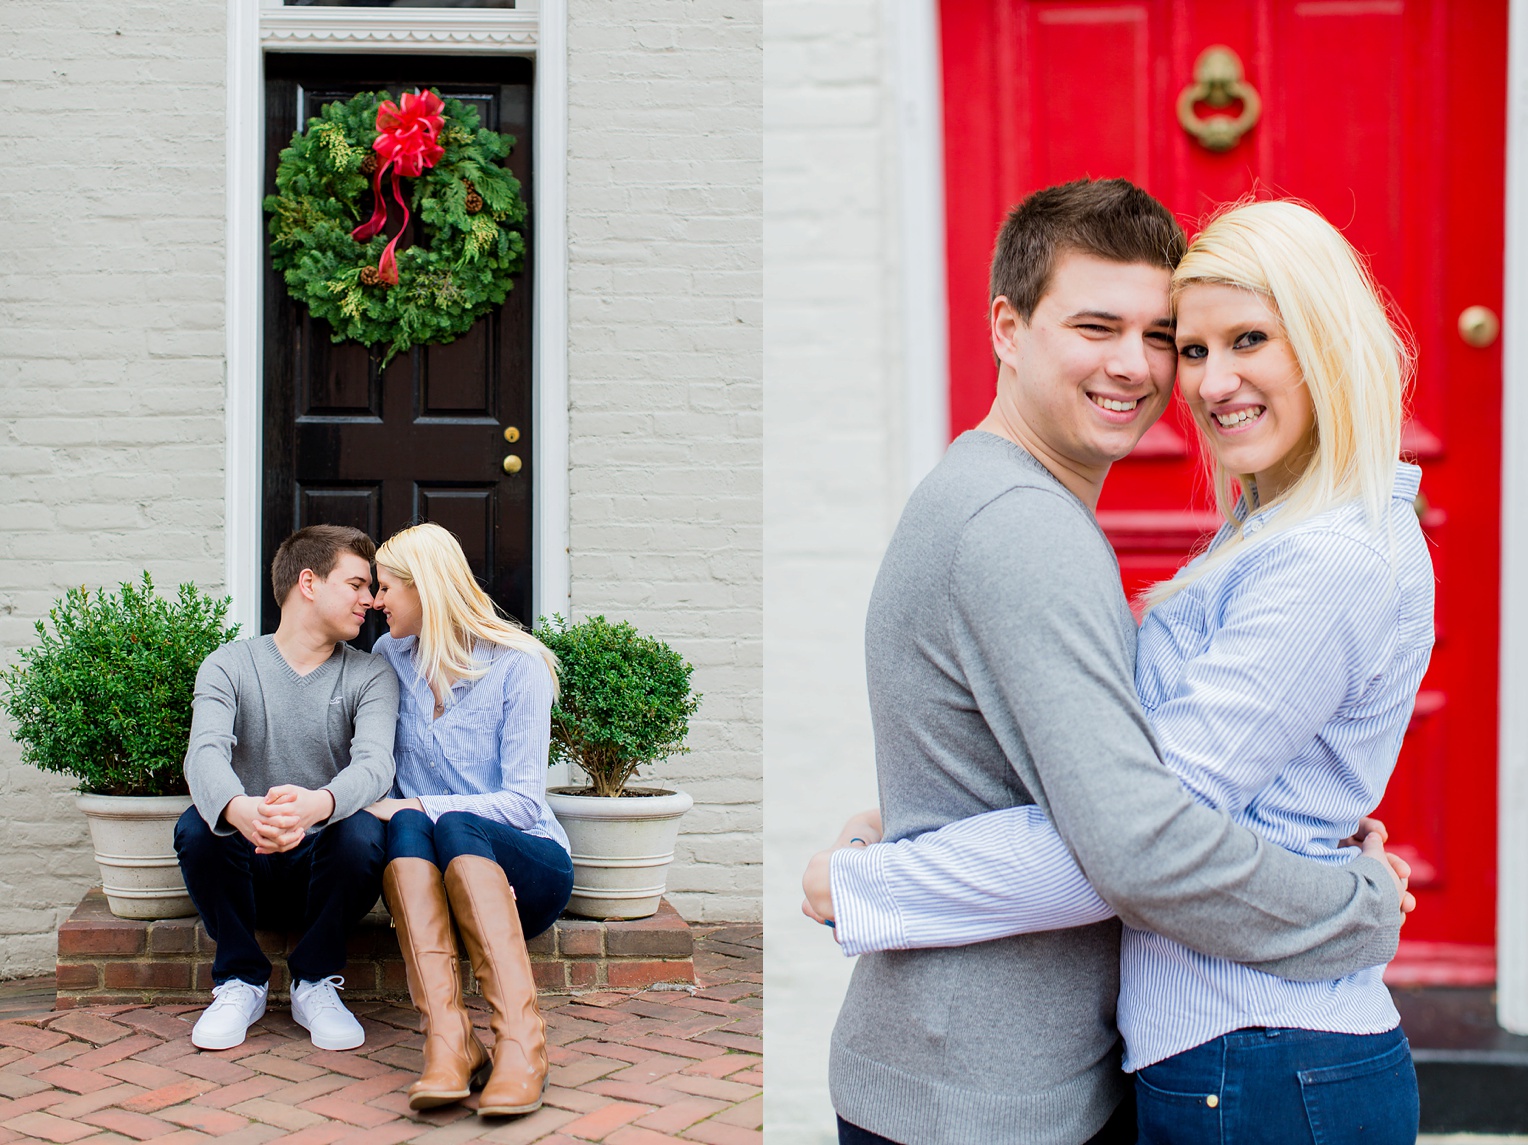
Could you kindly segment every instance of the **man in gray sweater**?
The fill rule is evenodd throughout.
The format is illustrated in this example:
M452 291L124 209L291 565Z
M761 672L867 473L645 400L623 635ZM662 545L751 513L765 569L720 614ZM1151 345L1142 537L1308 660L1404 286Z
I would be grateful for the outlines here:
M224 645L206 658L198 672L185 774L194 804L178 822L174 841L189 893L217 947L212 969L214 1001L193 1028L192 1043L203 1049L226 1049L242 1043L248 1026L264 1014L271 965L254 936L256 927L299 930L302 935L288 957L293 1015L320 1049L353 1049L364 1043L364 1030L334 992L346 961L346 936L378 900L385 857L385 825L361 810L387 793L393 781L392 751L398 704L397 677L381 658L349 648L371 609L374 542L358 529L319 525L300 529L280 545L272 567L272 585L282 612L277 632Z
M1167 406L1177 365L1167 285L1185 244L1167 208L1124 180L1072 183L1034 194L1008 217L994 257L990 319L998 367L997 400L979 430L962 435L910 499L882 562L866 620L866 657L885 838L895 842L995 808L1037 803L1055 824L1095 889L1127 923L1289 979L1326 979L1388 960L1397 946L1402 888L1376 846L1347 867L1327 867L1270 846L1220 812L1195 802L1161 763L1133 685L1136 632L1110 545L1093 516L1103 479ZM843 1141L954 1145L1019 1142L1059 1145L1136 1139L1113 1020L1118 983L1119 921L959 947L862 954L832 1039L830 1081ZM827 865L816 859L806 888L819 916L832 911L818 896Z

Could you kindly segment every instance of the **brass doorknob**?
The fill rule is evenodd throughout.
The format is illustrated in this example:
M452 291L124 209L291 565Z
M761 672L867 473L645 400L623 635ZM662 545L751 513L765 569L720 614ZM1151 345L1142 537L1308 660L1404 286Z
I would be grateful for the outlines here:
M522 460L518 455L510 454L504 458L502 465L504 472L511 475L518 474L521 470L523 466Z
M518 428L514 426L509 426L504 429L503 434L505 441L512 444L517 442L520 437L520 432Z
M1184 130L1211 152L1229 151L1259 120L1261 109L1261 100L1258 92L1245 81L1243 65L1238 55L1226 45L1214 45L1204 50L1194 64L1193 81L1180 92L1176 107L1178 119ZM1202 118L1195 112L1195 105L1201 101L1215 109L1225 109L1238 99L1242 104L1240 115Z
M1484 348L1494 344L1500 332L1500 322L1497 316L1490 308L1479 305L1473 305L1461 312L1458 321L1458 327L1461 338L1469 345L1476 348Z

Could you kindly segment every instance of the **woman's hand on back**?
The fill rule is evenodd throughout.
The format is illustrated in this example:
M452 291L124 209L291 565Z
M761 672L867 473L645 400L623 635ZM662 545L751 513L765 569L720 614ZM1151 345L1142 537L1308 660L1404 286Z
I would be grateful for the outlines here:
M832 847L814 854L803 877L804 900L802 906L803 914L819 923L830 925L835 917L831 894L830 871L831 856L834 851L849 846L865 846L882 841L883 825L879 808L872 808L849 817Z
M1363 854L1386 864L1397 887L1399 893L1403 925L1406 918L1417 907L1416 899L1408 890L1411 868L1405 860L1384 850L1384 839L1380 832L1374 831L1366 835L1360 844Z

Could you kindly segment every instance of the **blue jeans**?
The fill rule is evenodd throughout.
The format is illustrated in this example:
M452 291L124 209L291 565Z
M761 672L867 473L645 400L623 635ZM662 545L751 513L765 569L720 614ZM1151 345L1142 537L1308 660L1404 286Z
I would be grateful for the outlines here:
M410 809L395 813L387 825L387 860L406 857L426 859L442 871L459 855L478 855L501 865L513 890L526 939L533 938L550 927L568 903L573 885L572 857L557 843L467 812L445 812L434 823L422 812Z
M1358 1035L1279 1028L1257 1028L1234 1031L1136 1072L1136 1091L1140 1145L1168 1143L1235 1145L1264 1142L1274 1145L1358 1145L1412 1145L1418 1132L1419 1112L1417 1081L1407 1040L1399 1027L1383 1034Z
M235 978L260 986L268 981L272 965L256 941L255 929L300 930L301 936L287 960L292 980L315 981L337 973L346 965L346 937L378 900L384 861L384 826L373 816L362 811L312 833L290 852L260 856L241 834L215 835L194 806L178 820L173 839L188 891L216 948L211 974L216 984Z

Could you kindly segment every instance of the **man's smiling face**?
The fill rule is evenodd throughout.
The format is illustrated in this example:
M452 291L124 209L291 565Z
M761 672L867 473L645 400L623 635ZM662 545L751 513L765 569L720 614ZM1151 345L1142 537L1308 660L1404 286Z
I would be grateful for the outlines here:
M1057 466L1090 481L1101 481L1109 465L1127 455L1164 410L1171 397L1177 361L1169 299L1170 272L1163 266L1108 261L1076 250L1059 256L1050 285L1027 324L1002 300L994 304L994 344L1001 362L1010 369L1001 371L998 405L1023 426L1024 445L1055 473Z

